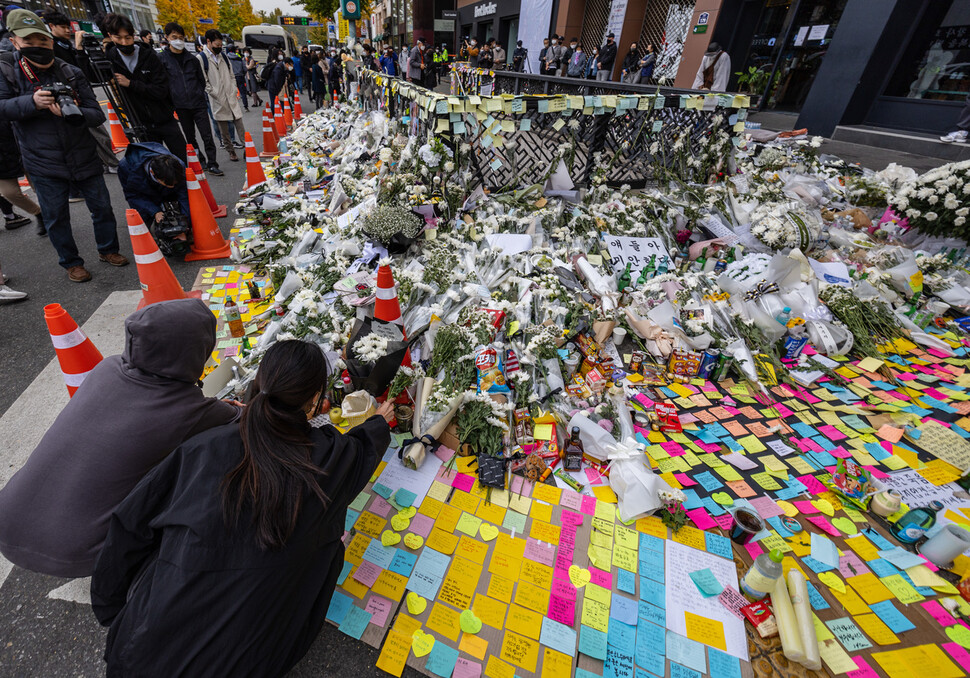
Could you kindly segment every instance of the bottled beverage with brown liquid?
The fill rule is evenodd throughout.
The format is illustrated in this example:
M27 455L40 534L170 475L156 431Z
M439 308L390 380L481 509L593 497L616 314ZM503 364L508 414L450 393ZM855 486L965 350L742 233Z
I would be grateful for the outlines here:
M235 338L240 338L245 335L245 331L238 306L230 297L226 302L224 309L224 316L225 322L229 329L230 335Z
M573 427L569 438L564 445L562 453L563 464L563 468L568 471L573 471L577 472L581 470L584 448L579 436L581 430L577 427Z

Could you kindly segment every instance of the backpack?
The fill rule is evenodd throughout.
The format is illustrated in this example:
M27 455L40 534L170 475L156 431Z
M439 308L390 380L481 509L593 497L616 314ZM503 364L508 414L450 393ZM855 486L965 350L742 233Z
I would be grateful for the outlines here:
M264 82L268 81L274 68L275 68L278 62L267 62L262 69L259 76L260 80L264 81Z

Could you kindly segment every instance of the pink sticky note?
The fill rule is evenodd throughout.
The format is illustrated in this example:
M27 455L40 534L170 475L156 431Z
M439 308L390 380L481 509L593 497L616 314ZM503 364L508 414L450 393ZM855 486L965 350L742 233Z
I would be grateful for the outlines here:
M452 678L480 678L482 674L482 664L463 657L459 657L452 672Z
M361 564L357 567L353 575L354 579L367 587L371 588L383 570L384 569L367 560L362 560Z
M700 442L701 441L695 441L695 444L699 447L705 452L712 453L717 453L721 451L721 445L717 444Z
M883 479L888 478L888 474L881 470L872 466L866 465L868 466L864 466L871 474L874 478L879 479Z
M933 348L929 348L925 351L929 354L942 359L950 357L948 354L938 349Z
M557 551L555 565L556 569L566 572L573 563L573 549L566 549L561 546Z
M469 493L474 485L475 480L474 476L461 473L457 473L452 480L451 485L454 488L462 490Z
M879 678L879 674L872 668L864 658L860 656L852 657L858 667L858 670L848 671L846 674L848 678Z
M372 614L371 622L382 628L385 626L387 619L392 607L391 601L385 598L375 595L371 595L364 610Z
M391 505L380 496L376 496L367 510L375 514L385 518L392 508Z
M737 590L730 586L726 586L718 596L719 602L727 609L739 619L744 620L744 615L740 612L741 608L749 604L749 601Z
M783 515L784 511L778 506L776 502L769 497L763 496L749 499L749 502L765 520L776 516Z
M846 550L839 559L839 571L843 577L847 578L868 573L870 570L855 552Z
M818 430L827 438L833 442L845 439L847 436L837 429L832 425L825 425L823 426L817 426Z
M436 449L435 454L442 462L446 463L453 457L455 452L449 448L443 445L441 445Z
M956 624L957 620L936 600L922 602L922 607L942 626L946 627Z
M569 626L573 626L575 619L575 600L567 600L553 593L550 597L548 616L552 620Z
M737 416L740 414L739 410L733 407L729 406L725 404L724 407L725 411L726 411L733 416Z
M523 476L513 475L510 484L510 492L524 496L531 496L532 487L530 483L526 482L526 480Z
M525 558L548 566L552 566L554 560L556 549L554 545L549 543L541 543L531 537L527 539L527 544L523 554Z
M685 474L681 473L675 473L674 476L676 480L680 483L682 487L690 487L696 485L697 483Z
M806 449L810 451L816 452L825 451L818 443L813 440L809 438L806 438L801 441L803 449Z
M717 524L711 517L705 508L701 507L686 511L687 516L691 519L698 528L704 530L717 526Z
M648 410L652 409L654 405L654 401L647 396L643 393L638 393L632 398L641 405Z
M583 515L574 511L564 509L561 513L561 522L563 526L570 525L575 526L579 526L583 524Z
M950 654L965 671L970 672L970 652L954 642L942 644L943 649Z
M562 492L560 502L563 507L574 511L579 511L582 503L582 498L580 494L572 490L567 489Z
M785 418L789 417L793 415L793 411L789 408L782 404L778 403L774 405L774 408L778 413L780 417Z
M594 515L595 513L596 499L597 498L585 495L582 498L582 504L580 510L583 513L587 515Z
M409 531L421 536L423 538L427 538L434 525L434 520L427 515L418 513L411 520L408 530Z
M798 476L798 480L805 486L809 493L814 494L819 494L828 491L826 487L812 475L808 475Z
M815 514L821 512L816 508L814 507L810 501L794 501L793 504L796 507L800 513L807 514Z
M552 593L557 594L567 599L575 598L575 587L572 585L568 575L568 568L562 568L555 566L553 574ZM557 585L561 587L569 587L557 590ZM564 592L571 591L571 595Z
M757 542L750 542L744 546L752 560L756 559L757 557L765 552L763 547Z
M451 469L446 468L444 464L439 467L435 477L435 481L440 482L450 487L456 472L453 468Z
M726 531L729 531L733 522L733 517L731 513L726 513L713 518L714 520L720 528Z
M683 456L686 452L682 446L678 443L671 441L660 443L660 445L670 456Z
M587 568L591 575L591 583L607 589L612 589L612 576L610 572L604 571L591 566Z
M848 458L852 455L844 447L840 446L828 451L830 454L838 458Z
M596 469L592 467L588 467L584 470L587 476L590 484L595 485L602 484L604 476Z
M828 534L835 537L841 537L841 533L832 525L826 517L822 516L809 516L807 519Z

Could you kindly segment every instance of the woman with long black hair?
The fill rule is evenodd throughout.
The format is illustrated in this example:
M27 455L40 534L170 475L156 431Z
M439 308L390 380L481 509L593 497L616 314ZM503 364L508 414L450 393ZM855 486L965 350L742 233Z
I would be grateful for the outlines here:
M166 677L197 676L267 677L284 675L302 658L322 627L343 562L346 508L368 481L390 440L387 421L393 417L390 403L381 406L376 415L343 436L332 427L313 429L308 423L320 407L327 381L326 363L319 346L301 341L282 341L267 350L255 379L254 392L239 424L220 426L187 441L146 476L113 514L105 546L96 565L91 591L94 611L102 625L110 625L105 656L108 676Z

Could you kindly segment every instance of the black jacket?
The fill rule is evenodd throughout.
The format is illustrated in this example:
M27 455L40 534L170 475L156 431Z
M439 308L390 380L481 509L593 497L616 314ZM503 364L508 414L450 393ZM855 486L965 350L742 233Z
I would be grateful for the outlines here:
M60 60L56 60L52 67L44 70L35 69L40 85L46 85L59 81L74 88L84 119L84 127L74 127L48 110L38 111L32 101L35 88L19 66L13 67L13 83L0 74L0 118L12 122L14 133L21 150L23 165L29 174L62 179L85 179L102 174L103 168L94 138L85 128L101 126L106 118L90 85L79 69ZM20 52L14 51L14 58L19 62Z
M322 629L344 561L343 536L348 505L366 485L390 441L389 428L377 415L343 436L332 427L311 430L311 461L325 471L319 484L330 500L328 508L307 492L293 533L282 550L261 551L256 544L251 517L243 513L234 529L226 528L221 505L221 482L242 459L243 450L238 423L217 427L186 442L150 472L115 511L91 582L92 608L101 623L110 627L105 655L108 676L246 678L283 676L300 660Z
M93 81L90 59L84 51L76 49L74 45L70 41L59 39L54 39L53 46L55 56L74 66L78 67L89 81Z
M602 64L602 70L611 70L615 61L617 53L616 42L612 43L607 43L599 49L599 55L596 60L598 64Z
M22 164L20 151L10 122L6 120L0 120L0 179L6 180L18 178L24 174Z
M271 96L275 97L282 89L287 76L285 62L278 62L271 72L267 81L266 87Z
M155 51L143 43L136 42L137 59L134 74L127 68L116 45L110 44L105 51L115 73L119 73L129 78L132 84L127 88L120 88L126 91L132 107L140 123L148 128L173 121L174 107L171 92L168 72Z
M205 80L200 61L195 55L183 50L179 55L166 48L158 55L167 72L171 98L175 109L202 109L206 108Z
M639 56L636 52L631 50L624 58L622 65L622 69L629 72L633 72L637 70L639 63Z
M146 224L153 224L155 215L162 210L163 202L179 202L184 216L191 216L188 199L186 182L183 176L172 188L166 188L151 178L147 165L155 156L166 155L177 157L160 144L153 142L128 144L124 160L119 165L119 179L129 205L138 212Z

